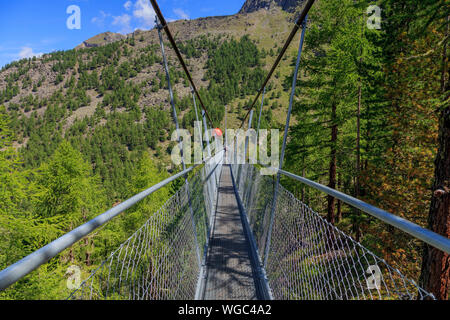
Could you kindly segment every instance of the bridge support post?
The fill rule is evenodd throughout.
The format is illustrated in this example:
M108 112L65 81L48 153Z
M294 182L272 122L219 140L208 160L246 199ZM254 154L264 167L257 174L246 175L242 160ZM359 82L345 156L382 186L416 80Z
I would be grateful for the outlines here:
M184 160L183 148L181 138L179 134L179 125L177 115L176 107L174 101L174 97L172 88L171 83L167 60L166 58L163 40L161 32L161 26L157 17L155 17L155 21L158 31L159 39L162 52L164 67L166 75L168 82L168 87L172 109L173 116L176 127L177 132L178 142L180 148L183 171L187 169ZM195 241L197 258L199 267L199 270L202 270L202 264L199 245L198 242L196 227L195 219L194 215L189 187L188 175L186 173L185 178L186 190L188 198L189 209L190 211Z
M247 160L247 155L249 144L250 139L248 135L246 136L245 145L245 152L244 161L244 163L246 158ZM253 116L254 111L252 110L251 109L250 118L249 116L248 130L250 130L252 126ZM249 157L250 159L250 154Z
M213 190L214 186L218 187L218 183L215 175L213 175L214 177L214 182L211 180L208 181L208 186L209 184L208 191L208 195L210 199L209 208L210 206L211 217L211 221L213 221L214 217L214 209L213 204L214 202L212 190ZM206 145L208 157L211 157L210 138L208 131L208 128L206 120L206 114L203 109L202 112L202 117L206 142ZM208 169L212 167L213 166L209 165Z
M266 88L265 86L262 95L261 107L260 107L258 120L257 131L257 141L259 141L259 133L261 121L263 107L264 105L264 99Z
M285 153L287 138L292 110L293 101L294 99L298 73L301 57L305 34L306 30L307 21L307 17L306 15L302 27L302 31L301 36L295 68L293 76L289 105L286 121L285 127L282 147L279 164L279 170L282 170ZM268 255L270 250L272 230L273 229L274 217L277 203L278 193L279 186L281 173L278 171L275 185L273 199L271 212L269 229L265 247L264 258L264 268L267 268Z
M227 146L228 142L227 129L227 107L225 104L224 109L225 120L224 129L224 134L225 158L225 163L228 164L227 157Z

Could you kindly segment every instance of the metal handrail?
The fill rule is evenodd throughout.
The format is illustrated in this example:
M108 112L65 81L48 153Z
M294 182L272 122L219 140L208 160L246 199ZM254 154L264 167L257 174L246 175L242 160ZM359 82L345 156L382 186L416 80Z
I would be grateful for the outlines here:
M303 183L317 190L321 191L346 203L383 221L388 224L393 226L438 249L442 250L443 252L450 253L450 239L424 228L405 219L397 216L363 201L313 181L286 171L271 167L267 167L275 172L280 173L286 176Z
M265 267L262 261L261 261L257 243L253 235L252 230L249 224L248 215L244 206L241 198L238 191L232 167L231 164L230 169L231 177L234 191L239 210L241 214L241 219L243 226L245 235L248 240L250 247L249 253L251 257L252 262L257 272L258 279L255 282L257 290L261 296L260 298L263 300L273 300L273 296L272 291L270 287Z
M184 170L138 194L114 207L93 219L69 232L27 256L10 266L0 272L0 291L4 290L14 283L22 278L63 251L94 231L97 228L105 224L118 215L133 206L147 197L173 181L189 173L197 167L215 157L223 151L223 150L204 160L200 164L196 164Z
M198 91L196 86L183 58L170 30L166 21L158 5L156 0L150 0L150 4L151 3L156 15L160 21L160 28L164 29L164 30L171 45L176 54L177 57L190 83L192 88L200 103L200 105L209 121L211 126L214 127L213 121L208 112Z

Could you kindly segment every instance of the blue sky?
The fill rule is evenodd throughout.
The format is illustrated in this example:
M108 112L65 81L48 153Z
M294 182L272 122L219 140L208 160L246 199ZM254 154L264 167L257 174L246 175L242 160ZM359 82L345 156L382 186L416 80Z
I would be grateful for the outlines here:
M94 35L107 31L129 33L137 29L149 29L153 28L154 13L149 0L11 0L0 0L0 67L15 60L54 51L71 49ZM180 19L194 19L200 17L223 15L229 15L237 13L245 1L243 0L158 0L159 6L168 21ZM71 14L66 13L67 8L72 5L80 7L81 19L81 29L68 29L67 22Z

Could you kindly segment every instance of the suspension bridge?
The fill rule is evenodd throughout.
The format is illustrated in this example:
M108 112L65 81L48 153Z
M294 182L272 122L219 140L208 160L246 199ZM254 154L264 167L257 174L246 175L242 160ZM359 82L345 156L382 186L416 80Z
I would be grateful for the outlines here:
M302 32L294 75L281 154L278 168L269 168L275 172L275 176L261 174L262 166L239 161L237 138L229 142L225 136L225 148L216 148L213 156L207 139L208 156L199 164L187 167L184 161L182 171L138 194L59 238L0 272L0 290L4 290L37 268L151 194L178 179L184 179L184 185L128 239L114 251L66 298L71 299L111 299L152 300L156 299L215 300L329 300L402 299L434 299L433 295L422 288L413 280L330 223L312 208L298 199L280 184L281 176L295 180L346 203L445 252L450 253L450 240L392 214L345 194L289 172L282 170L291 112L306 27L307 13L315 1L309 0L306 5L243 121L241 128L249 116L248 127L252 125L253 109L261 94L263 99L266 85L298 30ZM196 97L201 104L203 128L208 136L208 122L213 126L210 118L156 1L150 0L158 18L157 25L168 83L174 122L179 129L162 36L164 30L191 84L195 111L198 119ZM249 144L246 140L244 155L244 161ZM260 122L263 102L260 109L257 132Z

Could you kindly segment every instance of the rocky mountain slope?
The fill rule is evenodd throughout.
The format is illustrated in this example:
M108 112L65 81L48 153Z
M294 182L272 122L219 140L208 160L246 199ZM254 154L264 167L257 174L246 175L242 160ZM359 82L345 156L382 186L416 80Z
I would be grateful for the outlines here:
M39 58L21 60L6 66L0 70L0 104L5 106L11 117L15 138L14 146L19 149L24 158L24 166L37 167L50 156L62 139L67 139L77 146L92 162L94 170L105 180L118 179L114 167L123 166L121 176L125 177L127 168L132 167L136 152L147 150L162 163L170 164L170 136L172 125L169 99L157 32L155 29L147 31L137 31L126 36L107 32L85 41L73 50L46 54ZM169 23L170 28L181 49L196 84L202 91L208 109L214 116L217 126L224 126L224 103L228 109L227 119L229 128L236 127L244 113L243 107L254 97L265 74L275 59L292 26L291 14L278 5L267 9L227 16L202 18L194 20L182 20ZM266 119L274 128L282 123L288 98L288 87L284 81L292 72L291 63L297 49L293 46L279 68L266 93ZM194 118L189 85L170 45L166 42L166 48L180 121L183 127L190 127ZM258 50L257 63L253 67L239 66L239 79L232 84L227 78L235 75L217 75L222 68L216 64L233 63L234 56L247 55L247 50ZM214 55L217 50L222 50L228 61ZM243 50L235 52L228 50L232 46ZM112 152L118 160L110 160Z
M281 11L279 7L275 7L268 11L264 10L256 11L249 14L239 14L230 16L201 18L195 20L170 22L170 27L177 41L185 42L201 36L214 37L220 35L236 39L246 34L262 48L266 50L276 50L281 44L290 29L289 15ZM8 107L12 104L19 105L25 116L29 117L33 110L28 110L24 98L30 96L41 99L47 98L59 90L65 91L64 85L74 73L69 71L63 74L63 80L55 84L58 73L53 70L57 62L51 58L55 54L45 54L42 58L33 59L26 63L30 66L26 72L18 64L26 61L17 62L0 70L0 92L7 89L9 77L14 78L13 84L19 87L19 92L10 99L5 98L2 102ZM138 31L127 36L107 32L96 36L80 44L76 49L83 49L100 46L122 40L121 46L130 48L130 55L119 59L119 64L137 57L139 51L148 46L159 45L156 29L148 31ZM208 57L204 56L198 57L191 57L187 59L195 80L201 88L208 85L208 81L204 81L204 66ZM157 65L144 69L127 82L138 82L145 79L150 80L163 71L161 61L157 61ZM165 92L156 92L142 95L139 102L140 105L155 105L168 102ZM181 70L169 45L168 49L169 61L172 67ZM83 112L77 112L84 115L94 112L96 98L87 106L83 107ZM188 88L180 84L174 87L181 97L189 92ZM89 60L87 52L80 51L80 57L84 63ZM133 38L137 39L133 47L126 43L126 39ZM41 116L45 111L47 106L43 105L36 111ZM97 92L88 92L91 98L98 97ZM91 69L99 73L104 69L100 67ZM11 77L20 70L24 73L15 77ZM161 59L159 50L155 50L155 54ZM267 57L268 64L274 57Z
M106 32L95 36L85 41L81 44L76 47L76 49L79 49L92 47L96 47L107 44L128 38L126 36L118 33Z
M302 5L305 0L247 0L244 4L239 13L249 13L257 11L261 9L265 9L268 10L275 7L281 7L282 10L289 12L295 12L298 7Z

